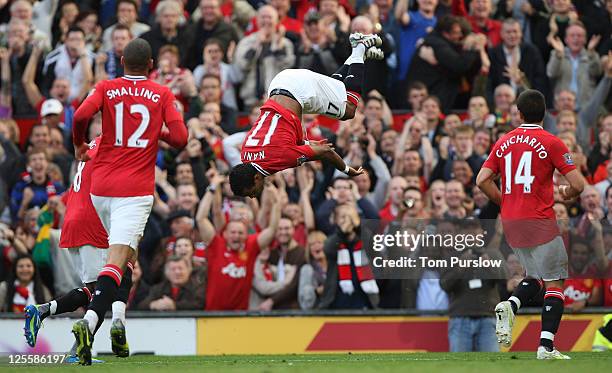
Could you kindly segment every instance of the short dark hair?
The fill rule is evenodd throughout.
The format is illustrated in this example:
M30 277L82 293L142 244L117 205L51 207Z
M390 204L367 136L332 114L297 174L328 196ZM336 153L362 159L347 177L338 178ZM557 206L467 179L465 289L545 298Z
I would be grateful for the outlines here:
M47 160L48 161L49 161L49 157L45 149L43 148L32 148L28 150L26 158L27 158L27 162L29 162L32 156L39 154L43 154Z
M440 99L435 95L429 95L423 99L422 102L423 103L426 101L431 100L435 102L439 108L440 109L442 109L442 105Z
M166 44L159 49L158 54L158 60L163 54L168 53L170 53L174 55L178 58L180 57L180 53L178 48L176 45L172 44Z
M74 24L77 24L82 21L89 17L89 16L94 15L98 18L98 14L97 13L92 11L87 10L85 11L81 11L76 18L74 22ZM77 1L66 1L63 5L70 3L71 3L75 4L78 8L78 4L75 2Z
M145 40L141 38L136 38L128 43L124 50L124 63L126 67L130 69L141 70L147 70L152 55L151 45Z
M176 262L183 262L184 260L184 258L183 257L176 254L172 254L166 258L165 265L168 265L169 263Z
M348 182L350 181L348 177L346 176L341 175L339 176L335 176L337 177L333 178L330 184L332 187L333 189L338 181L344 181Z
M131 38L132 34L131 30L128 26L121 24L116 24L111 33L111 35L119 31L127 31Z
M71 33L76 32L80 32L84 37L86 36L84 30L81 28L77 26L70 26L67 32L66 31L66 36L67 36Z
M205 79L212 79L216 80L220 85L221 83L221 79L219 75L214 74L210 73L205 73L207 74L203 75L200 81L201 84Z
M423 82L419 81L413 81L408 87L407 93L413 90L427 90L427 87Z
M249 163L241 163L232 168L229 175L230 186L233 193L238 196L246 196L246 190L254 187L255 183L255 176L257 173L257 171L253 165Z
M222 51L224 51L224 46L220 39L212 37L206 40L204 44L204 48L205 48L210 45L215 45L219 46Z
M522 92L519 96L516 103L519 111L522 115L525 121L530 124L543 122L546 110L545 98L543 94L536 90L530 89Z
M116 8L115 13L117 13L119 8L119 5L122 3L127 3L133 5L137 13L139 9L138 2L135 0L118 0L116 3Z
M366 97L365 104L366 105L371 101L376 101L383 105L383 99L379 97L372 95L370 95Z
M471 32L471 28L468 22L461 17L450 15L446 15L439 19L435 27L435 31L442 33L447 33L451 32L454 26L458 24L461 28L465 36Z

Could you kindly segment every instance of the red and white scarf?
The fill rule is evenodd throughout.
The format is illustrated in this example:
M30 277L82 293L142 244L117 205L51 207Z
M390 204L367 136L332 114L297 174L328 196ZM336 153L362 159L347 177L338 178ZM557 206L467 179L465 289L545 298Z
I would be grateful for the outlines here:
M15 293L13 298L12 307L12 311L16 313L22 313L27 305L35 304L35 300L33 296L33 281L27 286L20 286L18 281L16 280L14 284L15 289Z
M356 242L352 249L353 260L361 288L367 294L378 294L379 290L368 262L367 254L362 249L362 240ZM351 262L350 258L351 252L345 243L341 243L338 250L337 261L339 277L339 285L343 293L350 295L355 291L352 279Z

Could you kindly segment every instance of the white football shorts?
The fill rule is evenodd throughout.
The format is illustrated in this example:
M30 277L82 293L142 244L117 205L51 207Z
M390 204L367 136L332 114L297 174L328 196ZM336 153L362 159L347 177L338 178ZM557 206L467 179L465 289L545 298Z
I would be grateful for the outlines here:
M139 240L142 236L155 199L152 195L147 196L125 197L116 197L96 196L92 194L91 199L101 221L108 233L109 239L109 245L126 245L131 247L132 249L137 250Z
M526 271L526 276L547 281L555 281L569 278L568 271L568 257L564 242L561 236L557 236L549 242L530 248L512 248L514 253L516 254Z
M304 114L320 114L336 118L343 118L346 108L347 94L345 85L342 81L305 69L285 69L275 76L271 82L268 91L268 96L273 89L283 89L289 91L301 105Z
M85 245L80 247L72 248L67 249L70 254L73 258L73 262L75 266L81 281L85 284L96 282L100 271L107 262L108 250L107 248L99 248L89 245Z

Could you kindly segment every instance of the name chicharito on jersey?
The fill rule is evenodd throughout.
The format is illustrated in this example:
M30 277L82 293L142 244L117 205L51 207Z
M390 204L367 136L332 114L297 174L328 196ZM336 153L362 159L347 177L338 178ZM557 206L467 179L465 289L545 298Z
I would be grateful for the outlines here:
M160 94L155 93L148 89L140 87L123 87L118 88L110 89L106 91L109 101L117 97L128 96L143 97L150 100L155 103L159 102L160 98Z
M544 159L549 155L546 149L540 142L536 137L527 135L517 134L510 137L504 141L496 152L496 156L499 158L502 158L505 151L508 150L511 145L522 143L528 145L534 149L540 159Z

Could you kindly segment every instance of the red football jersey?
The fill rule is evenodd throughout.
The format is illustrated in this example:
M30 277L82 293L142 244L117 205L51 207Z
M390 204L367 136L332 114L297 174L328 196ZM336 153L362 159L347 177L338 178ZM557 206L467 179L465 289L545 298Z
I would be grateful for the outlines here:
M93 164L95 161L98 149L97 144L101 138L97 138L90 145L90 149L88 153L90 160L86 162L79 162L76 175L75 176L72 185L63 198L66 209L61 232L59 246L62 248L76 248L86 245L90 245L99 248L108 248L108 235L99 218L91 200L90 191L92 176Z
M206 310L247 310L250 296L255 261L260 249L257 240L258 234L252 234L247 237L244 250L239 252L229 249L224 238L217 234L209 244L206 251L208 266L208 279L206 301Z
M268 100L260 109L260 115L256 122L257 123L249 132L242 145L241 152L241 159L243 163L252 163L257 170L265 176L290 168L296 167L313 158L315 154L310 145L304 145L303 131L301 123L294 113L272 100Z
M93 167L93 180L90 193L98 196L123 197L154 195L155 163L158 147L158 143L164 122L170 131L169 144L174 147L183 148L187 141L187 131L181 115L174 105L174 96L168 88L141 76L127 75L121 78L99 82L77 111L74 120L74 145L82 144L88 121L98 111L102 110L102 135L98 158Z
M565 304L566 306L578 301L586 300L588 301L594 289L602 286L602 280L596 279L566 279L564 282L564 286Z
M501 190L502 194L501 215L507 239L511 246L516 248L531 247L548 242L559 234L553 208L554 201L553 192L553 174L556 168L564 175L575 169L569 150L560 139L542 129L541 125L523 124L498 140L483 166L490 169L497 174L501 174Z

